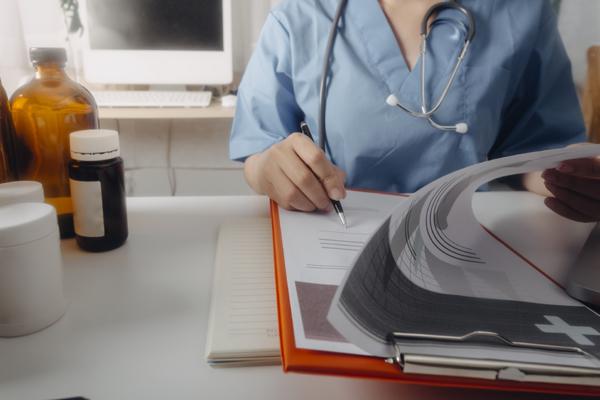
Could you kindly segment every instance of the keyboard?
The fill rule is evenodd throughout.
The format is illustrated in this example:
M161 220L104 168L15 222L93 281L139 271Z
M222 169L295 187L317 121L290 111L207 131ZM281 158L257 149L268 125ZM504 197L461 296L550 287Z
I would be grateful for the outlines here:
M92 92L98 107L137 107L158 108L207 107L211 104L212 93L209 91L120 91L107 90L109 91L96 91Z

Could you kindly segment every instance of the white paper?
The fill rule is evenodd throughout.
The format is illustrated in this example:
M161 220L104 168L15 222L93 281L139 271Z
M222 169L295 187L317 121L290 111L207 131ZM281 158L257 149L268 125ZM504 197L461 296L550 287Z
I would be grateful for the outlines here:
M389 357L395 353L383 331L388 324L387 315L412 314L411 327L404 330L410 334L423 318L410 308L416 297L406 297L406 301L397 297L387 300L378 293L368 294L371 279L380 281L379 286L389 285L394 290L395 281L385 281L379 274L396 274L396 279L409 280L419 293L430 293L432 299L451 298L464 305L465 312L469 312L469 303L486 304L529 304L535 310L548 306L555 306L552 310L563 309L574 310L582 305L568 296L562 289L485 231L475 219L471 204L473 192L486 182L503 176L553 168L562 160L600 155L600 145L585 146L526 154L494 160L469 167L439 179L418 191L399 206L381 228L370 253L363 253L362 269L354 265L352 282L349 273L338 290L329 314L329 320L346 338L370 354ZM433 329L462 330L463 326L456 326L452 319L461 320L465 315L460 313L453 315L440 315L440 320L429 320ZM453 352L459 348L453 345L440 348L454 356L477 357L483 353L481 348ZM387 254L391 256L395 266L402 273L395 272L387 266L380 272L369 264L376 257L389 261ZM473 327L493 324L500 318L494 315L473 315L480 319L470 321ZM486 349L486 356L501 359L519 357L509 351ZM554 316L541 314L536 325L528 326L530 333L534 331L541 337L547 338L534 326L548 324ZM582 360L580 356L575 356L568 362L589 367L589 360ZM423 313L442 311L448 304L431 305ZM347 301L340 300L345 285L352 294L353 287L360 288L354 295L346 295ZM419 345L414 347L419 351L431 351L432 346ZM379 306L363 305L360 299L374 298L371 303ZM586 339L574 333L571 337L584 344ZM414 344L406 343L404 347L408 353ZM523 310L514 309L515 320ZM361 317L363 321L372 320L374 324L358 322ZM382 231L387 223L389 227L387 235ZM540 362L544 362L546 355L538 355ZM556 334L557 338L563 339L568 335ZM442 319L448 321L446 327L442 326ZM406 307L408 312L395 307ZM564 353L561 359L570 359ZM507 326L514 323L506 319ZM388 253L379 256L380 250ZM394 300L387 305L381 302Z
M256 218L254 219L240 219L222 224L220 229L215 260L215 271L206 350L206 359L213 365L252 364L268 362L273 363L279 362L279 343L274 274L271 223L269 218Z
M279 208L284 257L296 346L300 348L358 354L366 354L361 350L321 324L328 324L325 318L333 295L359 251L372 232L405 197L394 195L387 195L349 191L347 198L342 201L348 224L347 229L342 226L335 212L325 213L313 213L293 212ZM305 310L304 319L310 322L311 327L304 327L302 309Z

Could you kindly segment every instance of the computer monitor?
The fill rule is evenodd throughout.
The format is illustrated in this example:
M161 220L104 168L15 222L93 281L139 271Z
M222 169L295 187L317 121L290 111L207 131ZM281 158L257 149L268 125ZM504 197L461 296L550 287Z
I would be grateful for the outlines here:
M232 82L232 43L231 0L79 0L80 12L83 27L82 50L83 71L86 81L93 83L114 84L224 84Z

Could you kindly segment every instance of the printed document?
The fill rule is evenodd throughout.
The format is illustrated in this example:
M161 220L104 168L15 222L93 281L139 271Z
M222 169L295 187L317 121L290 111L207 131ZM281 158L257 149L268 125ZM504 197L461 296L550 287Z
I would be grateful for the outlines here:
M405 198L397 195L366 193L349 190L347 198L342 200L348 224L346 229L341 225L335 212L325 213L306 213L289 211L279 208L283 248L296 346L301 348L359 354L366 354L362 350L346 341L326 319L333 296L338 286L368 239L376 229Z
M600 317L582 304L568 296L561 287L533 265L500 242L482 227L475 218L471 204L474 192L483 184L499 177L556 167L563 160L600 155L600 146L591 145L519 155L482 163L452 173L426 186L401 203L376 229L354 261L334 297L328 319L342 336L368 354L386 357L394 356L396 348L390 344L390 334L436 337L442 336L463 337L479 330L494 333L511 342L525 343L559 347L561 352L516 349L493 341L441 344L433 340L398 340L399 349L408 354L550 364L586 368L600 368Z

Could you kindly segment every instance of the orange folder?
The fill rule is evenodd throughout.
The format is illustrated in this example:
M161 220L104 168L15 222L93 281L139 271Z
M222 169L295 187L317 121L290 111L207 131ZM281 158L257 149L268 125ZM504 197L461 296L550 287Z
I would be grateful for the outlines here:
M285 372L298 372L353 377L380 379L396 381L400 383L417 384L431 386L484 389L520 392L532 392L558 394L586 396L600 396L600 387L582 386L559 384L547 384L504 381L495 381L482 379L464 378L403 373L399 366L387 363L381 358L303 349L297 348L295 342L285 267L278 205L271 200L270 208L272 220L274 259L282 364ZM520 255L524 259L530 264L532 263Z

